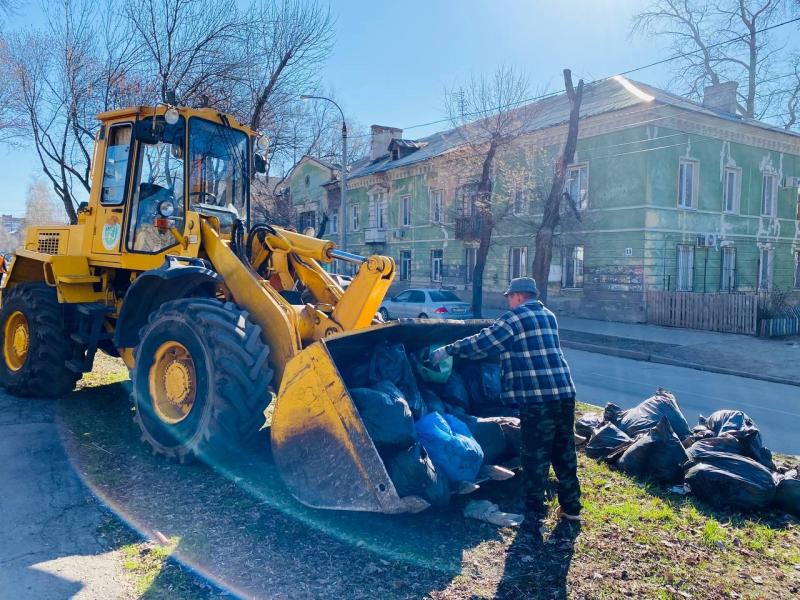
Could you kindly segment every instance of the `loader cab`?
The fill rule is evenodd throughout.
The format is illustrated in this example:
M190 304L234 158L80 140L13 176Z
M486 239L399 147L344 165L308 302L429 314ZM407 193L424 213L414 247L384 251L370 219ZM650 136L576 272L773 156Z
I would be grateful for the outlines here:
M105 142L97 147L102 153L102 173L93 180L102 182L99 191L93 190L94 222L91 252L103 260L127 263L155 262L163 253L192 254L191 249L181 245L181 238L199 230L199 223L192 222L192 214L217 217L223 234L229 233L237 219L248 220L251 175L265 163L256 159L252 146L255 137L232 118L211 109L162 109L153 114L153 109L140 109L136 112L117 111L99 116L105 123L98 141Z

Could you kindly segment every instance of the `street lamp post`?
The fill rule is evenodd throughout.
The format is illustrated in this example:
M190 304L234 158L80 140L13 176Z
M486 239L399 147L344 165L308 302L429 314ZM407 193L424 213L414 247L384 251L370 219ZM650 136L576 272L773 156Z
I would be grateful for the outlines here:
M330 102L339 110L342 120L342 163L340 171L341 173L341 202L340 217L337 222L340 228L340 247L342 251L346 251L347 247L347 221L348 221L347 208L347 128L343 111L339 105L333 100L326 97L311 95L301 95L301 100L324 100Z

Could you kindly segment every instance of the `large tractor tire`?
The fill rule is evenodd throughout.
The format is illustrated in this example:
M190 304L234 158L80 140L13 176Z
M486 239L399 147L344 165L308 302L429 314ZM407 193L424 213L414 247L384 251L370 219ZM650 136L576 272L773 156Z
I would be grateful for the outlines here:
M148 324L142 329L139 345L135 348L135 366L132 373L135 419L141 429L144 439L157 453L182 462L215 458L229 454L252 440L264 422L264 411L270 400L268 388L274 374L268 363L269 348L261 338L261 328L250 320L248 313L230 302L224 303L214 299L188 298L165 303L150 316Z
M0 385L17 396L54 397L70 392L81 375L67 368L66 361L79 357L83 351L82 347L70 338L64 306L58 303L56 289L43 283L27 283L18 285L5 293L0 311L0 346L4 352L0 364Z

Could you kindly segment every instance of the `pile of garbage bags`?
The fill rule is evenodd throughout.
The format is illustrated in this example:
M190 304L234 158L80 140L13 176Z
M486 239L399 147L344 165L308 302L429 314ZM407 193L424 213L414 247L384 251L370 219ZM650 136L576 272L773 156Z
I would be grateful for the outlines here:
M452 358L434 367L428 360L430 348L409 353L403 345L384 342L375 348L368 360L342 370L346 385L367 431L373 440L399 496L418 495L434 506L445 506L454 491L478 480L482 467L508 461L520 454L520 420L513 415L495 416L509 411L500 407L500 364L481 361L465 361L455 364Z
M605 461L628 474L667 484L683 483L696 497L715 507L738 510L756 510L774 506L800 517L800 478L796 469L778 474L770 450L764 446L760 432L754 421L744 412L737 410L719 410L706 417L700 417L698 425L690 428L672 393L661 389L633 409L625 410L610 402L601 413L588 413L576 420L575 433L585 443L586 456Z

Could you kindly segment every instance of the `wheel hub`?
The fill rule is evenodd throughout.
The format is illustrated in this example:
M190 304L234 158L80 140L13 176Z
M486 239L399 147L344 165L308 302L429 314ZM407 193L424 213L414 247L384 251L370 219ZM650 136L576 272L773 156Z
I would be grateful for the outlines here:
M194 364L191 355L186 347L177 342L171 341L163 344L157 349L149 375L149 387L154 410L157 416L166 423L173 424L180 422L188 416L194 404L196 391L196 380Z
M16 311L10 315L5 324L4 331L4 336L3 351L6 364L10 370L17 371L21 369L26 359L29 347L30 337L27 319L21 311Z

